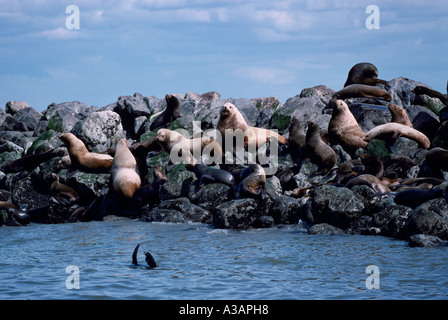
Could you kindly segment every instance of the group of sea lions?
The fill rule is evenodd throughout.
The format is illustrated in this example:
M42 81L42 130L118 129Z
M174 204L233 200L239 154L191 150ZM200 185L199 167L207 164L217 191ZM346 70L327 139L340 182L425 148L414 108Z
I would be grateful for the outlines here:
M371 155L363 153L359 154L359 149L365 150L370 141L377 139L384 140L392 150L398 138L403 137L416 141L421 149L430 149L432 143L423 133L413 128L404 108L393 104L388 105L392 118L391 122L378 126L367 132L361 129L346 103L346 99L364 97L384 100L391 103L391 94L377 85L386 85L386 81L379 79L376 67L370 63L359 63L350 70L344 88L334 94L328 105L333 111L328 127L323 130L314 122L308 122L306 132L302 126L300 119L292 118L287 138L270 129L249 126L240 110L233 103L226 102L221 108L216 128L223 138L219 141L207 136L192 138L188 138L176 131L168 129L171 123L180 117L180 102L174 95L166 94L167 108L151 121L150 130L157 130L157 135L147 140L129 145L126 139L120 139L114 149L102 154L88 151L84 143L72 133L63 133L59 137L66 147L68 154L59 162L69 167L69 175L77 170L90 173L110 173L110 186L116 201L127 202L137 210L148 204L157 201L160 188L167 178L160 165L154 169L154 181L150 183L146 180L147 167L145 158L164 152L174 155L183 160L187 169L195 173L199 181L199 185L217 182L231 186L239 197L251 197L263 201L266 197L266 173L261 163L251 163L243 169L228 171L224 165L219 168L201 162L201 155L205 152L212 155L214 160L221 160L227 156L226 136L237 130L244 131L243 150L257 149L266 145L278 144L287 147L287 151L299 167L306 159L320 167L313 175L322 175L336 172L336 177L328 183L337 185L352 186L358 184L366 184L379 194L394 194L401 188L420 190L438 185L434 180L429 182L407 181L402 175L392 178L384 173L395 164L389 164L386 169L381 160ZM58 149L12 161L4 165L5 172L28 172L44 161L57 156L62 156L65 150ZM51 192L56 198L67 203L73 203L79 200L80 196L75 190L62 184L54 173ZM448 157L448 150L439 148L428 151L426 164L441 171L445 169L440 163ZM333 146L340 145L354 160L338 164L338 157ZM71 221L78 221L90 215L89 211L96 210L95 206L77 210ZM16 219L27 222L26 213L7 204L0 204L16 215ZM430 89L416 88L415 91L441 98L445 96ZM291 195L301 197L309 191L296 188ZM400 203L412 196L395 195ZM283 171L276 174L290 180L292 176ZM442 193L434 192L438 197ZM423 194L423 190L416 193Z

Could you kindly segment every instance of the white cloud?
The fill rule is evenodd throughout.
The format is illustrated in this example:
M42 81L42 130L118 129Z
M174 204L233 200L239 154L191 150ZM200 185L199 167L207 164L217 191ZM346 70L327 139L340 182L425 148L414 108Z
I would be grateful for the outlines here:
M266 84L286 84L291 82L294 80L294 76L290 74L290 72L283 69L278 68L260 67L243 67L236 70L235 73L237 76L248 79L258 82Z
M44 37L48 39L49 40L68 40L77 38L81 37L82 34L79 28L78 30L72 29L68 29L63 27L59 27L57 28L43 31L35 33L33 34L39 37Z

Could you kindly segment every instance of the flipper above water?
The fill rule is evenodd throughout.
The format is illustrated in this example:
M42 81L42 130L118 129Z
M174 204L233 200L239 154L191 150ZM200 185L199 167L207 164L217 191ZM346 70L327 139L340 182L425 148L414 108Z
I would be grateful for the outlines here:
M146 257L145 259L147 263L149 268L154 268L158 267L158 265L152 255L148 252L144 252L144 253ZM140 247L140 244L138 244L135 248L132 255L132 263L135 265L139 265L138 262L137 256L139 247Z

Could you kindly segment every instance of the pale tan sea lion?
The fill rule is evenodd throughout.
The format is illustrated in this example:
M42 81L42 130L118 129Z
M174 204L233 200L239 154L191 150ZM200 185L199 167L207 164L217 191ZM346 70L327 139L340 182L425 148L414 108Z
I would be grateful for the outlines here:
M224 143L226 134L226 130L235 130L240 129L245 135L245 147L249 148L253 147L257 148L263 145L271 139L271 137L275 137L280 144L287 144L288 140L274 131L267 129L250 126L248 125L240 111L232 103L226 102L220 110L220 116L218 121L217 128L221 134Z
M126 139L121 139L117 144L112 168L111 169L111 176L113 187L116 193L122 195L127 198L131 198L136 190L140 187L141 183L141 179L136 169L137 167L137 163L133 155L129 149L127 145Z
M352 155L359 148L365 148L368 143L364 140L365 132L360 127L347 105L343 100L330 100L330 105L333 108L332 115L328 128L328 137L331 144L339 144L346 151Z
M389 144L393 145L398 137L404 137L412 140L417 142L422 148L426 149L430 149L430 142L428 138L424 134L419 131L402 124L396 123L387 123L376 127L367 132L364 139L367 143L375 139L379 139L386 140Z

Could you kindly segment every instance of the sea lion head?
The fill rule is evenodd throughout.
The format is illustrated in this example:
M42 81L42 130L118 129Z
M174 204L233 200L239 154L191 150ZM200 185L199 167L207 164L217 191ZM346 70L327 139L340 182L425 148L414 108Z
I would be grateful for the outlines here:
M170 134L168 130L164 129L159 129L157 133L157 140L160 142L165 142L169 141L170 137Z
M165 183L167 180L167 178L162 169L161 165L157 165L155 169L153 170L154 182L164 181Z
M236 108L232 103L226 102L222 107L220 111L220 114L221 118L226 118L234 114Z

